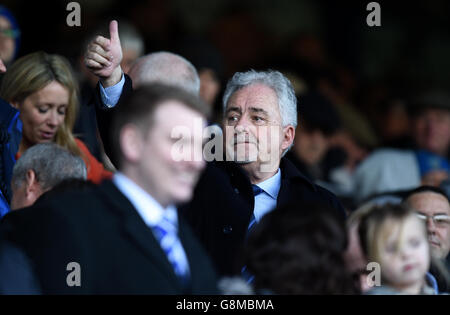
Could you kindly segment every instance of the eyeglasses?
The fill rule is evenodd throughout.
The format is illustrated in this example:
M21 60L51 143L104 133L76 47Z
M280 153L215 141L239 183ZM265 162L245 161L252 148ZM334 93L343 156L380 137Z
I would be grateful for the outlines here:
M0 29L0 34L6 37L9 37L15 39L19 37L20 35L20 31L16 29Z
M422 213L418 213L416 214L418 218L426 222L429 219L431 219L436 226L445 226L448 224L450 224L450 215L440 214L432 216L426 215Z

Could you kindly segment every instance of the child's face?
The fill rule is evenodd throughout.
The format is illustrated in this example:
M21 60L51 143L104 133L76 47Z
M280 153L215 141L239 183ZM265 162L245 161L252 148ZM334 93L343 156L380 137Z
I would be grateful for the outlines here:
M419 219L414 216L410 216L405 221L402 229L400 224L395 224L385 243L380 247L380 254L381 272L384 279L389 284L397 287L408 286L422 282L429 267L429 247L424 229L423 223Z

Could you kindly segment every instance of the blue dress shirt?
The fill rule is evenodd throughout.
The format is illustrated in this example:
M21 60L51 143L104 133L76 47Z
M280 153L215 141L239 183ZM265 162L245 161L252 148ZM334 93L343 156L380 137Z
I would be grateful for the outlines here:
M106 107L111 108L115 106L118 102L120 98L123 88L125 82L125 78L123 73L121 79L117 84L116 84L110 87L104 88L101 83L99 83L100 87L100 90L101 98Z
M264 215L276 208L278 195L281 185L281 171L279 168L276 174L270 178L256 185L263 190L263 192L255 196L254 210L253 213L257 222L259 222Z

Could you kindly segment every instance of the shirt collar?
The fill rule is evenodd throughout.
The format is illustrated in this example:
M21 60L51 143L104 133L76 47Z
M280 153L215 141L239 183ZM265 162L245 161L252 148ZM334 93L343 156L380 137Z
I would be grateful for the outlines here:
M281 186L281 172L280 168L279 168L276 174L262 182L256 185L259 187L272 198L276 200Z
M162 220L164 218L169 221L175 226L177 226L178 220L176 208L174 205L170 205L166 208L164 208L149 194L138 185L122 173L118 172L113 175L113 182L117 187L127 198L132 204L141 217L148 226L153 227L159 224Z

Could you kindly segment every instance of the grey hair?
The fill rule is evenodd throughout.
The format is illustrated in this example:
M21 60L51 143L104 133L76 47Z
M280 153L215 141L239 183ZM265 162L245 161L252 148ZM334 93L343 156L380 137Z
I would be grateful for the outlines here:
M149 54L137 59L130 69L129 74L132 79L136 87L143 84L156 82L179 87L195 95L199 95L200 87L200 79L197 71L193 64L183 57L179 55L169 52L162 51Z
M26 180L26 175L29 170L33 170L37 180L44 191L50 189L65 179L81 179L85 180L87 176L87 172L85 164L81 157L75 155L65 149L54 143L45 143L41 144L37 144L26 150L14 166L12 178L12 187L20 187Z
M291 83L281 72L272 70L262 71L256 71L252 69L252 70L245 72L236 72L228 82L223 97L223 108L225 114L228 101L232 94L241 89L252 84L261 83L273 89L277 95L280 114L282 121L282 126L285 127L291 124L295 129L297 125L297 100L294 89ZM292 144L288 149L283 152L283 156L291 148Z

